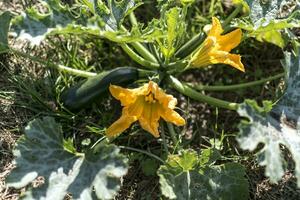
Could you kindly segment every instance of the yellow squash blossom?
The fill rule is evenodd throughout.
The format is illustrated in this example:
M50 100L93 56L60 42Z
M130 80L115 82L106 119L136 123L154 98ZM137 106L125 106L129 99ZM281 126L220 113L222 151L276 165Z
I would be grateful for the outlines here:
M242 33L241 29L237 29L225 35L221 35L224 30L223 30L220 22L217 18L213 17L212 20L212 27L209 32L207 37L201 45L197 52L193 55L189 66L193 68L198 67L203 67L212 64L222 63L230 65L239 70L244 72L245 70L243 65L241 62L241 56L236 54L229 53L232 49L239 45L240 41L241 41Z
M124 88L114 85L110 85L109 90L113 97L121 101L123 108L122 112L122 116L107 129L106 134L109 138L117 136L125 130L134 122L138 120L142 128L151 133L155 137L159 137L159 133L158 129L160 116L166 121L174 123L176 125L180 126L185 124L185 120L176 112L173 110L178 100L171 95L168 95L162 91L155 82L150 81L150 82L146 84L141 87L134 89L128 89Z

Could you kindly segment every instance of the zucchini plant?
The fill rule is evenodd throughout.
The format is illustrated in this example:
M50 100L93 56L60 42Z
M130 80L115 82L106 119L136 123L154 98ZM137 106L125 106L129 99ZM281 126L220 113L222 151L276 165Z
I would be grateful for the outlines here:
M191 8L197 4L195 0L166 1L162 0L155 1L160 16L144 24L139 21L135 14L145 2L137 0L76 0L71 4L65 4L57 0L44 0L39 3L47 10L42 13L32 6L18 16L5 10L0 16L0 53L11 53L38 63L47 67L82 79L65 89L58 100L62 109L74 114L93 106L95 102L112 96L121 103L122 109L119 119L111 122L99 139L86 150L82 151L63 134L62 127L53 117L45 116L29 122L17 143L14 152L16 167L6 180L8 186L18 188L27 186L38 177L43 177L43 184L36 188L29 186L24 195L24 199L64 199L66 194L71 194L73 199L113 199L121 187L121 178L129 171L128 158L120 152L121 149L138 152L151 157L161 164L157 171L161 195L171 199L249 199L249 192L245 169L241 164L225 161L217 148L186 149L179 135L189 123L186 113L176 108L177 102L175 96L182 95L199 102L220 108L236 111L242 118L239 127L240 131L236 138L241 149L254 151L260 142L265 145L257 154L259 164L266 167L265 174L273 182L278 182L285 172L284 159L281 152L280 144L288 148L295 162L295 173L300 187L300 119L300 95L300 60L298 43L290 29L300 27L299 4L295 1L284 1L270 0L264 5L258 0L234 0L234 9L225 17L214 16L213 5L205 27L198 30L194 35L188 31ZM9 45L8 36L13 40L26 41L33 46L48 42L49 37L69 35L86 36L109 41L119 47L135 64L131 66L120 66L104 71L96 71L91 68L85 71L67 66L50 60L46 61L39 57L31 55ZM216 70L218 65L227 65L236 75L247 73L247 68L251 67L243 63L243 55L231 52L250 37L259 41L273 43L284 50L283 71L258 80L231 85L204 85L186 82L181 79L182 74L201 70L211 66ZM231 102L207 95L204 91L224 92L252 87L284 77L285 93L274 102L264 102L262 108L253 100L246 99L242 102ZM118 137L121 133L128 141L132 136L128 133L132 124L138 125L148 136L162 139L165 155L161 156L134 147L118 145ZM171 138L169 147L166 137ZM288 4L289 10L283 10Z

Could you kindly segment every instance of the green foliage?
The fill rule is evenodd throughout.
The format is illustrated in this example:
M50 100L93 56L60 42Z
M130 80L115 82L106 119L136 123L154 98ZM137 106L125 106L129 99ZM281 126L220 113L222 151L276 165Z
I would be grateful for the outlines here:
M210 150L204 153L199 158L195 151L191 150L184 150L178 155L171 155L169 156L166 164L161 166L158 171L158 174L160 178L160 183L162 194L168 198L173 199L185 200L188 199L234 199L239 200L248 199L248 181L244 178L245 172L244 168L240 164L234 163L228 163L220 165L208 165L213 163L216 158L215 153L211 153L215 150Z
M16 167L7 179L7 185L12 187L19 188L24 187L34 180L39 176L44 177L44 183L38 188L28 190L25 195L25 199L63 199L68 192L71 193L74 199L91 199L95 195L100 199L111 199L115 195L119 188L120 177L127 173L127 162L125 158L119 154L119 149L113 145L98 145L94 151L89 151L84 154L74 152L74 148L70 147L70 141L64 141L62 131L60 125L55 122L53 118L45 117L46 118L33 120L25 129L25 136L20 138L14 151L15 161Z
M164 25L164 29L166 29L166 35L167 35L166 39L161 42L158 40L161 50L165 57L168 59L174 54L179 41L182 36L185 29L185 24L180 22L184 21L182 20L182 16L181 9L177 7L175 7L168 10L165 14Z
M299 94L300 88L300 47L298 47L297 51L294 53L298 53L296 55L292 53L286 52L285 53L285 58L282 62L286 72L285 83L286 81L286 88L284 96L281 98L279 102L274 109L274 112L279 115L285 115L288 121L293 120L296 125L298 120L299 122L300 110L300 92Z
M139 6L142 2L136 2L133 0L125 0L118 2L114 0L108 1L108 7L101 1L91 1L83 0L79 3L76 4L71 7L67 5L63 5L57 0L49 0L45 1L42 1L43 5L49 10L48 13L41 13L34 8L29 8L20 16L14 17L12 29L18 39L24 39L29 41L34 45L38 45L45 39L47 35L59 34L64 35L62 34L91 35L97 37L103 37L115 42L125 42L148 41L154 40L156 38L161 34L158 30L154 30L152 26L144 28L141 26L136 26L130 31L128 31L121 26L124 19L127 15ZM79 11L78 7L82 7Z
M104 8L103 3L102 1L97 2L100 4L98 14L102 17L105 24L105 29L108 30L116 30L114 31L121 29L121 25L125 17L143 3L139 2L141 1L131 0L124 0L120 1L112 0L108 0L108 9ZM96 7L94 4L94 8L97 9Z
M248 18L240 19L236 18L238 19L233 20L233 26L236 27L240 28L247 31L247 36L256 38L259 41L264 42L268 42L276 45L282 48L286 46L286 42L283 37L281 31L288 28L293 28L300 27L300 11L295 11L292 15L285 19L274 19L270 20L267 22L263 20L259 22L255 23L251 22Z
M0 14L0 46L0 54L8 50L8 39L7 39L9 27L10 25L10 21L12 17L10 13L10 12L7 11Z
M258 152L258 160L260 165L266 166L266 175L269 176L272 182L276 182L281 179L281 178L284 173L285 163L280 149L280 145L283 145L288 148L296 165L295 172L298 182L298 186L300 186L300 118L299 120L300 112L300 92L299 94L300 86L300 60L299 55L295 56L290 53L285 53L285 59L283 63L287 73L286 82L286 90L284 95L268 114L264 113L258 112L256 102L248 100L240 106L238 112L240 116L248 118L250 121L242 121L240 125L240 134L238 138L238 141L242 149L254 151L259 143L263 143L264 147ZM270 110L268 107L266 110Z
M28 8L25 13L23 13L19 16L13 19L13 24L12 28L15 33L19 39L24 39L30 41L33 45L37 45L41 43L45 39L46 35L50 34L54 30L61 30L69 26L76 26L88 23L87 22L87 18L82 17L84 16L77 17L72 14L69 7L61 5L60 1L56 0L48 0L42 2L45 7L50 11L47 13L41 13L34 8ZM76 21L76 23L72 23Z

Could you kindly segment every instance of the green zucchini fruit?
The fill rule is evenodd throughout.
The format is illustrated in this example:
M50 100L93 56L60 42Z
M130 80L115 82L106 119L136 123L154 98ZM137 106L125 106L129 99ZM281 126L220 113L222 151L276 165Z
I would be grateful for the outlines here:
M129 67L121 67L109 71L103 72L80 83L65 90L62 94L61 99L65 107L72 111L75 111L91 105L92 102L100 98L107 90L110 84L114 84L118 85L133 82L139 78L139 71L137 68Z

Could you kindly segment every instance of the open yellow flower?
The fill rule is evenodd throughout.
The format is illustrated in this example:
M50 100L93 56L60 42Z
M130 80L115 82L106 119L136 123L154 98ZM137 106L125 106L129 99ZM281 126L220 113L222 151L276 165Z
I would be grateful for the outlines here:
M157 84L151 81L141 87L134 89L128 89L124 88L114 85L110 85L109 90L113 97L121 101L122 107L123 105L122 116L107 129L106 134L109 138L117 136L125 130L134 122L138 120L142 128L151 133L155 137L159 137L159 133L158 129L160 116L166 121L174 123L176 125L180 126L185 124L185 120L176 112L173 110L177 103L177 99L172 96L165 93L159 88Z
M225 30L223 30L220 22L217 18L213 17L212 20L212 27L209 32L207 37L201 45L198 51L191 57L190 67L195 68L200 67L204 67L208 65L213 64L222 63L230 65L239 70L244 72L245 70L243 65L241 62L241 56L237 54L230 54L229 52L234 48L239 45L240 41L241 41L242 33L241 29L237 29L225 35L220 34Z

